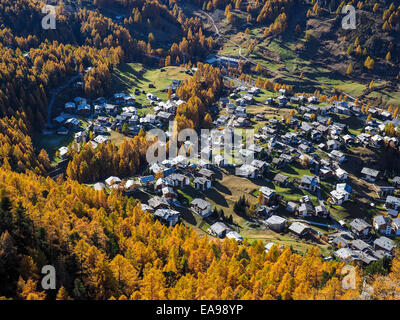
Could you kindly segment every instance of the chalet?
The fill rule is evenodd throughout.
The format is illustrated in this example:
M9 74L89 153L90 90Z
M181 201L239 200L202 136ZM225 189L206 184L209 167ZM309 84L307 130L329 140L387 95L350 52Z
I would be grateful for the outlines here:
M385 207L388 211L388 214L394 217L397 217L399 213L400 209L400 198L394 196L388 195L385 202Z
M98 144L107 143L111 141L109 137L103 135L100 135L96 136L93 140Z
M136 102L136 97L133 95L127 95L129 96L125 96L123 99L124 103L127 105L134 105Z
M164 187L168 187L173 186L173 182L168 178L163 177L158 179L157 180L154 185L154 190L160 192L161 192Z
M298 149L302 152L307 153L311 152L311 147L308 145L304 144L300 144L298 147Z
M140 186L140 182L132 179L128 179L130 180L127 180L124 186L125 191L128 192L132 192L137 190Z
M288 101L288 99L284 96L282 95L277 98L279 102L279 105L282 107L286 106L286 105Z
M332 150L328 155L331 159L340 163L346 161L346 157L344 153L338 150Z
M249 178L255 178L258 174L259 172L257 168L251 165L245 164L242 165L242 166L236 169L236 174L239 176L241 176Z
M362 173L364 179L370 182L375 182L378 177L380 173L378 170L371 169L366 167L364 167L361 172L361 175Z
M398 176L397 176L392 179L392 183L396 189L400 189L400 177Z
M105 180L105 184L108 186L111 186L115 184L120 184L122 180L118 177L114 176L111 176Z
M331 203L338 205L341 205L350 198L350 196L352 188L348 184L342 183L343 184L338 184L336 185L336 189L330 192Z
M288 201L286 205L286 211L290 212L291 213L295 213L298 209L299 205L293 202L289 201Z
M161 122L165 122L172 121L174 117L175 116L171 113L165 112L166 111L161 111L157 113L156 118L157 120Z
M251 162L251 166L257 168L258 172L262 174L268 170L268 164L266 162L259 160L254 160Z
M260 205L255 209L254 214L260 217L270 217L274 212L275 208L268 206L264 205Z
M215 173L212 171L208 169L204 168L202 168L198 173L199 176L202 177L207 178L209 180L213 180L215 176Z
M226 238L232 239L236 240L239 244L242 243L243 239L243 238L238 232L234 231L228 231L226 234Z
M153 214L156 219L160 220L160 221L168 226L175 226L179 221L179 212L171 209L162 208L164 209L157 209Z
M371 246L362 240L360 239L355 239L350 242L350 247L355 250L358 250L364 252L371 252Z
M342 138L345 144L348 145L354 142L354 137L353 137L350 135L347 134L342 137Z
M299 206L298 211L298 215L304 217L310 216L315 214L315 210L311 203L303 203Z
M340 145L339 141L335 140L328 140L326 143L326 147L328 151L335 150L336 150L340 149L341 145Z
M182 174L176 173L169 175L169 178L172 182L174 187L183 188L188 185L189 185L189 178L186 176Z
M382 250L389 253L392 253L393 250L396 246L394 242L390 239L386 237L382 236L374 241L374 248L377 250Z
M328 218L330 214L329 210L322 204L319 204L321 205L315 207L315 216L324 218Z
M118 112L118 107L115 105L110 104L106 104L105 108L104 108L106 113L110 115L116 115Z
M154 209L156 210L162 208L168 208L169 205L167 199L157 196L155 196L148 200L148 205Z
M281 174L277 173L273 179L273 182L278 185L282 187L287 187L289 183L289 177L285 175Z
M203 199L199 198L195 198L192 202L192 206L191 209L197 214L202 217L207 217L212 214L212 204L207 201Z
M267 187L264 186L259 189L260 199L260 201L259 201L261 205L268 205L273 204L276 202L277 196L276 191Z
M272 215L272 216L268 218L265 222L271 230L275 231L276 232L281 232L286 228L287 224L287 219L281 217L276 215Z
M94 184L93 187L94 190L99 191L103 190L105 188L105 184L100 182L98 182Z
M391 232L391 220L388 218L382 215L378 215L380 216L375 216L373 219L373 226L376 231L381 234L385 234L389 235Z
M101 114L105 109L104 105L101 105L98 104L94 105L94 113L97 115Z
M80 127L81 123L81 121L75 118L70 118L66 120L64 124L65 127L70 128L76 129Z
M166 186L161 189L162 195L162 196L165 200L166 198L168 202L172 203L176 201L177 199L177 195L174 190L174 189L169 186Z
M311 125L307 122L304 122L304 120L301 124L300 130L307 133L308 132L312 130L313 129Z
M68 147L62 146L64 147L60 147L58 150L59 155L61 159L66 159L67 157L68 151L69 151Z
M333 244L337 247L344 248L349 247L350 245L350 241L347 239L346 239L340 235L335 237L334 237L331 242Z
M80 143L86 143L88 139L88 133L85 131L82 131L75 133L74 137L74 141L79 144Z
M315 192L317 188L318 182L319 184L318 177L314 176L304 175L303 176L301 180L300 185L299 187L306 190Z
M300 222L295 222L291 224L288 230L297 236L301 237L306 235L309 231L310 233L310 227Z
M225 234L231 230L231 229L222 222L217 222L213 224L212 224L207 231L210 234L220 238L223 238L227 235Z
M124 102L124 99L126 95L123 93L116 93L113 95L114 101L118 104L120 104Z
M372 226L362 219L356 218L350 224L351 231L356 235L361 237L365 237L368 236L372 227Z
M339 181L343 181L347 180L348 176L348 173L344 170L340 168L337 168L334 173L337 178Z
M194 182L195 188L197 190L205 191L211 188L211 181L203 177L196 177L193 182Z
M391 225L391 229L393 230L393 234L396 236L400 236L400 218L394 218L393 220L392 218Z
M227 159L223 156L221 155L217 155L213 158L213 162L216 166L221 167L225 167L228 163Z

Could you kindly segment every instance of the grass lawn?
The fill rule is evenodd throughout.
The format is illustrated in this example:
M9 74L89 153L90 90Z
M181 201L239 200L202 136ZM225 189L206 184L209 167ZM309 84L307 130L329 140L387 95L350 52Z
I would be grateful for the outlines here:
M132 94L134 94L135 89L143 90L147 93L145 94L136 95L136 101L143 105L147 103L146 94L151 93L164 100L167 99L167 92L164 92L166 86L171 85L172 80L184 80L191 76L184 73L184 67L173 66L165 67L163 72L158 68L148 68L139 63L127 63L118 68L112 75L112 92L122 92ZM151 108L139 110L142 114L149 112ZM155 88L149 88L149 85L153 85Z

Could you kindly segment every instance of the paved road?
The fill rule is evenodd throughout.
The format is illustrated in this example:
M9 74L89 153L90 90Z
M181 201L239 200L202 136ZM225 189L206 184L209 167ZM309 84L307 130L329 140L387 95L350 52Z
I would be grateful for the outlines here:
M50 128L52 127L51 121L52 117L51 116L52 110L57 94L59 93L66 88L73 82L78 79L81 75L79 72L78 74L71 78L71 79L61 86L57 88L52 90L51 94L52 94L50 102L48 106L47 121L47 127Z

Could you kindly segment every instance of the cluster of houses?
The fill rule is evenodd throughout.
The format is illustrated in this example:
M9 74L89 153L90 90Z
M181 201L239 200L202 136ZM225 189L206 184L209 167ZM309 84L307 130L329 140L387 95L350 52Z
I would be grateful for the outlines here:
M266 122L255 135L256 143L240 150L242 158L250 156L254 160L235 165L235 175L249 179L264 178L271 168L279 170L270 181L275 185L286 188L296 187L317 195L318 201L317 206L308 195L293 201L287 201L274 189L263 186L258 189L259 199L256 212L270 229L279 232L288 231L299 237L318 233L307 224L297 220L289 225L287 218L276 215L277 207L282 206L296 218L316 217L327 218L331 217L328 204L342 207L352 196L349 174L344 168L347 160L346 150L354 146L379 148L387 141L399 146L398 138L385 136L386 124L400 125L398 119L392 119L389 112L375 108L367 109L374 119L366 122L361 134L355 136L350 133L348 125L338 120L332 121L331 113L366 118L355 104L335 100L331 105L321 106L317 97L292 96L282 88L277 98L269 98L265 103L272 106L283 107L295 106L298 113L289 119L266 119L262 113L255 115L256 120ZM190 185L200 194L186 206L194 213L203 218L209 217L213 212L211 204L199 195L212 188L218 169L233 165L221 154L215 154L214 150L223 150L226 144L234 144L235 128L251 127L253 116L247 112L247 106L253 105L261 90L255 87L239 86L225 97L220 98L217 110L222 111L214 120L213 125L221 129L213 131L207 139L210 145L200 150L202 159L190 160L182 155L156 163L149 164L149 174L125 181L118 177L111 177L94 185L94 189L115 188L129 194L138 190L151 194L147 204L142 204L144 210L152 213L155 218L170 226L179 222L181 214L179 209L181 205L179 191ZM168 101L162 101L155 95L147 93L146 97L154 112L140 118L137 111L140 107L134 95L116 93L110 101L100 98L90 103L84 98L79 97L65 104L65 111L53 120L60 125L59 132L63 134L69 130L75 130L75 142L89 142L94 146L109 141L108 131L127 129L128 134L135 135L142 129L148 129L155 126L161 127L174 119L178 107L184 102L175 92L181 82L175 80L165 89L173 92ZM372 261L392 252L394 245L388 237L400 236L399 225L400 198L394 196L400 187L400 177L393 177L391 186L381 180L380 171L375 168L365 167L359 171L359 176L376 186L376 191L387 210L387 214L374 217L372 226L360 219L355 219L350 225L349 240L342 235L340 239L331 240L339 247L335 254L338 258L348 261ZM242 241L241 236L224 222L218 221L210 225L209 233L220 238L227 237ZM312 174L294 180L279 171L294 162L310 167ZM327 199L322 199L320 195L321 181L335 181ZM83 131L80 115L90 117L89 126ZM373 229L380 236L370 245L367 239ZM218 64L235 62L219 57L214 62ZM68 148L64 147L59 149L61 158L68 153ZM188 151L190 144L188 140L184 145ZM327 154L326 158L319 157L320 153ZM365 240L366 246L359 244ZM146 93L137 91L136 95Z
M330 237L329 242L338 249L333 253L336 257L346 262L353 262L362 265L367 265L386 256L392 259L393 255L393 250L397 247L394 241L386 236L380 235L379 225L380 219L374 218L373 226L363 219L357 218L352 220L349 227L351 232L346 231L342 231ZM371 236L371 232L374 228L378 235L374 240Z

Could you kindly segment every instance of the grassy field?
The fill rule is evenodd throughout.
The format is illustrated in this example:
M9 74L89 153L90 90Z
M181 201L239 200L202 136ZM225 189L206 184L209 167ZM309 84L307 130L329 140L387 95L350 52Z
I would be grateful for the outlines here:
M162 68L166 71L161 72L159 68L148 68L138 63L127 63L129 64L124 64L113 73L112 80L112 92L122 92L132 94L134 94L135 89L144 90L146 94L144 94L136 95L136 99L140 104L144 105L148 102L146 96L147 93L151 93L164 100L167 99L167 92L165 92L165 88L172 83L172 80L186 80L189 76L184 71L186 70L182 67L172 66ZM152 108L148 108L138 111L143 113L150 112ZM153 85L155 88L149 88L149 85Z

